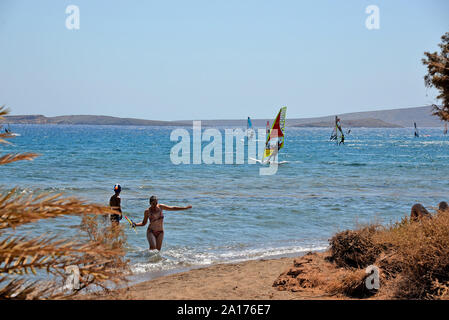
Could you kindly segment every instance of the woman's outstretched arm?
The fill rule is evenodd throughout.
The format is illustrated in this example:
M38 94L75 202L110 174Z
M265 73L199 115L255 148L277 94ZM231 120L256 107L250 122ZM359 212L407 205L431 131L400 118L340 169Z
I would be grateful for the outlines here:
M185 206L186 207L176 206L170 206L162 204L159 204L159 207L164 210L171 211L177 211L191 209L192 207L191 205Z

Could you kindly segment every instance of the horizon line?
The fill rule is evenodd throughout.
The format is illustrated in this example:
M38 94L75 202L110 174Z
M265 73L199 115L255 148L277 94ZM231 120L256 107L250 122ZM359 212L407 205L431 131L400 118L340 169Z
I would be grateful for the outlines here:
M42 116L47 118L51 118L73 116L94 116L127 119L141 120L152 121L171 122L194 121L198 120L201 121L228 121L226 120L235 121L246 120L246 118L233 118L221 119L217 118L211 119L186 119L170 120L148 119L132 117L122 116L116 116L100 114L68 114L52 116L47 116L43 114L8 114L3 117L32 116ZM305 117L301 118L297 117L288 119L310 119L326 117L338 115L352 114L357 113L364 113L382 111L391 111L404 109L408 109L430 107L436 104L428 104L430 105L417 106L413 106L385 109L380 109L364 111L355 111L342 113L338 113L319 116ZM270 118L257 118L251 117L251 119L255 120L259 120L272 119Z

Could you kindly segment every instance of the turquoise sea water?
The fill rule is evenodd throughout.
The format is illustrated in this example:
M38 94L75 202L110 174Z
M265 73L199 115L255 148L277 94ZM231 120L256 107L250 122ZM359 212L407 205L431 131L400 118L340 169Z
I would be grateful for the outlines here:
M114 184L121 183L122 210L135 221L141 221L150 195L156 194L162 203L170 205L193 205L193 210L165 213L165 236L161 259L155 260L150 257L144 228L139 228L137 235L128 227L128 253L134 273L145 279L165 272L223 262L231 262L283 255L290 255L326 248L330 237L336 232L363 223L375 221L385 223L393 222L408 214L412 205L418 201L428 207L449 199L449 136L444 136L441 128L420 128L421 138L413 138L413 129L352 129L343 147L329 141L330 129L287 128L285 145L279 160L289 162L281 166L274 176L259 176L260 165L249 164L211 165L174 165L170 160L170 150L176 144L170 140L171 127L13 125L12 129L22 135L12 140L14 146L0 146L0 152L40 152L40 157L31 162L26 161L0 167L0 188L2 192L17 185L24 194L34 191L61 192L97 203L107 204ZM65 217L41 222L19 229L31 235L41 235L49 232L70 235L79 221L78 217Z

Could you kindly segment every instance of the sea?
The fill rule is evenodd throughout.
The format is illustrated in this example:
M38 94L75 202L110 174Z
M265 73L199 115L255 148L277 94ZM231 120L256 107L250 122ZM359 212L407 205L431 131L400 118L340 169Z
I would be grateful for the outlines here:
M319 251L327 248L329 239L337 232L369 223L393 224L409 214L412 204L420 203L430 210L441 201L449 201L449 136L443 134L443 128L420 128L420 138L415 138L413 128L378 129L368 128L353 128L346 137L344 146L329 140L332 130L328 128L285 128L285 146L279 153L280 164L275 175L260 175L261 164L249 163L246 153L244 163L200 164L173 163L173 148L178 142L170 138L176 127L60 125L11 125L11 129L20 135L11 140L12 145L0 145L0 154L23 152L34 152L41 155L33 161L21 161L0 167L0 190L2 194L16 186L20 194L59 193L107 206L115 184L121 184L122 211L135 222L141 221L151 195L157 195L160 203L176 206L192 205L193 209L182 211L165 211L165 234L161 254L156 256L149 251L145 227L137 228L137 234L122 219L127 237L126 249L132 272L133 281L140 282L167 274L220 263L233 263L249 260L301 255L309 251ZM76 236L74 227L81 222L78 216L66 216L23 226L13 231L30 237L53 234L67 237ZM223 149L222 156L236 152L237 137L231 151ZM225 128L216 128L225 136ZM192 128L186 128L192 138ZM246 139L243 143L246 151L248 144Z

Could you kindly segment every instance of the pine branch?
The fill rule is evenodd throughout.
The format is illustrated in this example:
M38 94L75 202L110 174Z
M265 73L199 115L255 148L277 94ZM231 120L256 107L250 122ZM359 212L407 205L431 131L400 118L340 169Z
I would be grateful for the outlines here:
M27 160L33 160L36 156L37 158L38 154L32 153L23 153L21 154L8 154L2 157L0 157L0 165L3 165L18 161Z
M8 141L4 139L7 139L13 138L16 137L8 133L0 133L0 143L3 144L12 144Z
M4 106L6 105L2 105L1 107L0 105L0 119L4 119L4 117L3 116L8 114L9 113L9 109Z
M12 189L7 194L0 198L0 229L10 228L14 228L20 225L43 219L58 217L63 215L76 214L109 214L117 212L108 207L92 204L87 204L83 201L73 198L61 198L62 194L51 195L46 193L36 196L30 195L26 197L22 195L16 195L16 189Z

